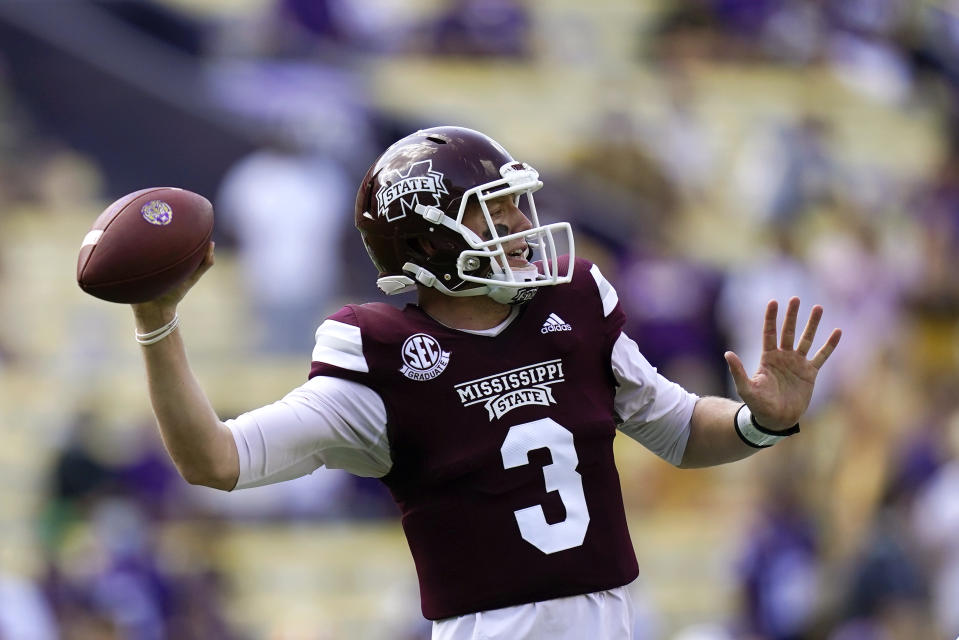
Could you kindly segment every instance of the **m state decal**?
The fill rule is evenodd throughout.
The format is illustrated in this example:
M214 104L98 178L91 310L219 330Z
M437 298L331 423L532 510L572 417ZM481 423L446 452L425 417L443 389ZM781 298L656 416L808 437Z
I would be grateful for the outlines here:
M562 359L555 359L518 368L471 381L460 383L454 387L464 407L483 403L488 412L490 421L500 418L511 410L521 406L534 405L546 406L557 403L552 394L551 385L565 381Z
M378 215L385 218L391 222L405 217L407 210L413 211L417 204L440 205L440 195L449 194L443 183L444 177L443 173L432 170L432 160L425 160L411 164L405 175L393 170L393 175L384 177L383 184L376 194L378 210ZM391 211L389 206L399 198L401 202L401 209ZM421 193L432 197L434 201L420 203L419 198Z

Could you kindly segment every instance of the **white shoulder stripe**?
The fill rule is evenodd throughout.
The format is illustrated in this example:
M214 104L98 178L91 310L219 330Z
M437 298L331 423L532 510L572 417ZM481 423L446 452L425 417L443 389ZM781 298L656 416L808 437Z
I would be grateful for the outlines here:
M597 265L593 264L591 268L590 272L597 284L603 305L604 317L608 316L618 304L618 294L614 288L604 277L601 273Z
M316 344L312 354L312 361L317 362L322 362L350 370L365 373L370 371L363 353L361 332L359 327L336 321L327 319L316 330Z

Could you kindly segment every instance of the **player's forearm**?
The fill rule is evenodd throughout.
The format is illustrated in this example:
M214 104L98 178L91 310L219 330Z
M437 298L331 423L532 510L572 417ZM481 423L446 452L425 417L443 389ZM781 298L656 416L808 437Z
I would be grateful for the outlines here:
M741 404L725 398L713 397L703 397L697 401L692 415L689 439L680 466L684 468L708 467L738 460L749 456L759 450L745 444L736 432L734 425L735 415Z
M227 427L218 418L190 367L178 329L158 343L141 347L145 363L150 397L154 413L166 448L182 476L190 483L228 490L235 486L239 471L238 455L232 435ZM138 332L144 333L172 319L171 313L158 314L141 312L135 314Z

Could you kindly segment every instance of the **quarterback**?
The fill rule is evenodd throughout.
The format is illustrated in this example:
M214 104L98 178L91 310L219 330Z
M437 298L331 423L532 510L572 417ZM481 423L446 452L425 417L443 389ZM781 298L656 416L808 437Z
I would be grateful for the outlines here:
M796 343L799 299L789 300L780 332L776 300L766 306L759 369L750 377L734 352L724 355L742 401L695 395L658 374L623 330L625 319L616 291L596 266L576 257L569 223L540 224L532 194L542 186L536 171L487 136L465 128L439 127L416 132L390 146L373 164L359 186L354 219L386 294L417 291L417 302L400 309L381 303L348 305L319 324L308 380L277 402L221 422L191 372L178 325L177 304L214 261L212 247L192 279L157 300L133 306L154 411L169 453L186 481L229 491L288 480L327 466L382 480L396 501L417 572L423 615L433 621L433 639L507 638L530 639L631 639L631 608L627 587L638 575L613 454L613 440L618 429L676 467L701 467L735 461L797 433L819 371L841 339L838 329L809 357L823 309L815 305Z

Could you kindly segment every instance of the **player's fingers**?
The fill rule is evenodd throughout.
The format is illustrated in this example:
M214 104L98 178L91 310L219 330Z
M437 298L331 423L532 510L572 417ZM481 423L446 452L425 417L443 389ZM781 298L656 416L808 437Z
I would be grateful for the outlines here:
M201 275L211 268L215 262L214 252L215 244L212 240L209 244L203 259L200 263L194 276L197 277Z
M818 369L821 368L826 361L834 351L840 340L842 333L839 328L833 330L826 342L816 353L810 362Z
M789 300L785 314L780 341L780 348L787 351L792 350L795 342L795 338L798 314L800 303L799 298L794 296Z
M194 286L199 280L215 263L214 252L215 243L210 241L207 251L197 268L183 284L182 286L184 293Z
M812 346L821 319L823 314L823 309L820 305L816 305L812 309L806 325L797 347L797 352L804 356L808 353Z
M208 246L207 252L204 257L201 266L207 269L213 266L215 262L215 242L211 241Z
M770 300L767 305L763 326L763 351L773 351L777 348L776 341L777 335L776 324L778 312L778 302L775 300Z

